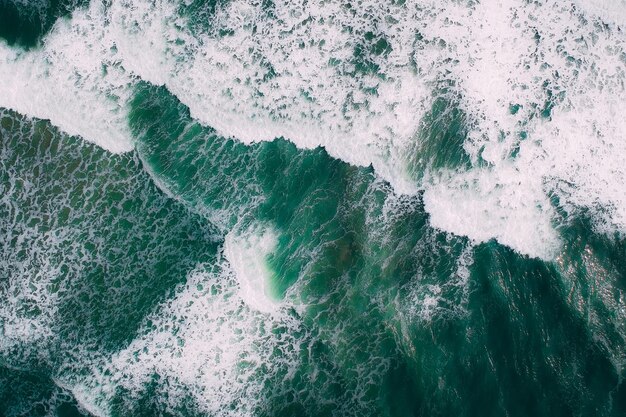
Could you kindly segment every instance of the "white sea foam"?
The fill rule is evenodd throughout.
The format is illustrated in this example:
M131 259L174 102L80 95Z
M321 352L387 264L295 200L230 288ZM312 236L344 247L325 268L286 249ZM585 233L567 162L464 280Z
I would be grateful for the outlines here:
M250 230L243 234L237 233L233 231L227 234L224 244L224 254L235 274L239 285L239 295L248 306L260 312L269 313L276 312L280 305L272 289L271 281L273 277L273 273L267 264L267 258L274 249L276 242L276 236L271 229L264 228L259 230Z
M156 390L161 409L171 412L182 405L190 395L197 409L202 412L217 416L242 416L251 415L262 406L264 399L262 392L266 380L273 378L277 372L283 372L289 379L290 371L297 363L299 320L292 314L274 307L271 316L257 311L258 303L254 302L250 306L251 297L240 285L241 279L225 259L216 267L198 266L174 298L162 304L145 322L137 337L129 346L93 367L91 376L68 387L86 409L99 416L108 416L112 412L110 405L118 388L128 389L127 400L143 395L157 374Z
M377 173L391 183L399 194L425 190L426 206L436 227L480 241L493 238L523 253L550 259L559 245L558 220L551 196L569 213L590 212L599 231L626 233L625 173L623 167L626 128L623 119L625 67L624 1L523 2L515 0L493 0L482 2L414 0L398 5L364 1L347 7L342 1L310 2L295 0L275 1L269 11L257 0L238 0L216 5L216 11L191 29L187 18L177 13L186 7L173 1L122 0L102 9L94 1L89 9L76 11L69 22L59 22L41 50L20 54L4 46L0 50L0 72L5 78L0 103L29 114L47 117L70 133L78 133L114 151L129 150L130 143L123 119L129 86L135 76L169 88L190 110L193 117L216 128L223 135L250 142L282 136L305 148L323 145L331 155L356 165L373 165ZM437 94L445 94L464 111L469 135L463 146L473 162L474 168L431 172L418 182L406 167L427 114ZM102 75L101 62L109 66L107 75Z
M625 29L626 25L626 0L575 0L575 4L590 15L597 17L608 23L618 25Z
M366 16L350 19L351 13L338 3L323 7L305 2L277 2L273 9L278 17L269 19L260 2L230 2L222 8L218 8L211 33L194 35L184 30L185 20L171 16L173 6L167 2L133 2L132 8L123 2L114 4L111 15L119 30L116 42L127 68L150 82L164 84L184 103L190 107L191 115L226 136L235 137L247 143L284 136L305 149L323 145L334 155L354 164L366 166L372 164L401 190L412 193L416 189L407 176L397 147L406 147L428 105L431 93L424 83L431 77L418 77L409 66L410 50L390 50L388 59L376 58L377 64L395 68L394 79L384 80L374 74L354 75L355 65L351 62L356 39L344 29L349 26L358 27L358 31L376 30ZM230 37L213 37L219 30L233 32ZM409 38L413 35L405 31L395 36ZM341 63L337 68L329 64L329 60Z
M560 241L557 233L550 223L553 213L549 200L542 191L542 183L535 177L522 175L513 164L494 170L484 169L446 176L429 186L424 195L425 208L430 214L431 224L438 228L471 237L475 242L484 242L494 238L500 242L518 251L535 257L550 258L556 255L560 246Z
M11 48L0 40L0 106L10 108L29 116L47 119L70 135L78 135L112 152L122 152L133 149L126 120L126 103L131 92L131 80L115 56L114 41L109 37L104 23L105 15L103 5L93 1L89 8L74 11L71 20L59 19L50 34L45 38L43 47L27 52Z
M1 303L0 308L0 355L5 356L16 347L26 344L34 346L54 336L50 325L55 319L57 311L57 295L49 290L50 285L59 275L58 267L52 265L50 261L45 255L45 250L40 252L37 247L23 264L38 265L34 270L27 267L21 270L17 268L13 269L11 275L0 290ZM1 269L8 270L9 264L0 265ZM19 362L21 358L12 358Z
M626 131L620 111L626 103L624 88L626 61L624 53L625 37L613 29L604 29L593 20L588 21L572 6L565 3L548 3L544 6L521 6L512 1L500 3L500 8L487 3L472 14L477 23L468 36L464 35L461 41L471 43L460 60L474 63L458 67L465 110L472 115L474 125L465 148L474 158L481 157L489 166L454 175L448 175L426 190L426 205L436 226L481 241L493 237L525 254L552 259L558 248L558 237L551 224L554 220L554 210L547 196L559 196L561 206L571 214L581 209L591 212L600 231L626 231L624 219L626 178L623 162L626 151ZM550 112L542 111L550 100L555 103ZM513 160L509 155L517 145L519 153ZM510 110L513 105L521 106L516 114Z
M124 272L103 274L108 291L93 288L90 272L106 253L117 250L100 243L103 235L111 235L109 210L117 209L109 201L101 204L110 194L94 198L92 182L78 176L56 181L40 173L56 160L50 151L37 156L26 167L14 148L4 146L0 159L7 182L0 187L0 233L6 244L0 247L0 301L0 356L5 364L19 368L40 364L47 369L57 385L72 392L81 407L95 416L118 415L120 401L125 407L148 389L154 375L158 375L156 406L159 410L172 409L192 398L195 404L188 405L210 415L253 415L263 404L262 389L279 373L278 384L289 380L297 363L299 344L303 335L298 316L286 301L272 300L264 290L272 275L264 260L274 249L276 238L271 226L254 227L228 235L225 252L211 265L200 265L188 274L186 283L178 288L174 297L161 303L143 322L135 340L112 353L93 332L107 333L107 323L96 329L88 318L81 317L77 323L67 317L68 310L102 308L95 299L115 294L116 280L128 278ZM118 179L132 196L141 191L146 176L132 175L99 183L113 193ZM20 133L32 128L31 122L13 116L11 130L1 130L11 145L19 145ZM71 202L77 194L76 188L89 198L91 207L77 207ZM62 145L54 148L73 152L68 161L74 161L82 150ZM70 207L70 221L56 220L55 215ZM165 225L158 222L147 233L153 236ZM168 243L151 241L147 248L168 250L154 246ZM116 397L123 388L129 391L128 396ZM125 282L129 289L142 283ZM156 207L163 207L159 200L150 202ZM2 117L3 126L12 118ZM90 224L88 231L79 224ZM147 236L133 235L141 241ZM69 188L67 194L57 192Z
M54 379L54 383L59 387L70 392L72 396L81 410L86 412L90 415L97 417L105 417L111 414L109 406L98 398L95 397L90 389L85 384L70 384L58 379Z

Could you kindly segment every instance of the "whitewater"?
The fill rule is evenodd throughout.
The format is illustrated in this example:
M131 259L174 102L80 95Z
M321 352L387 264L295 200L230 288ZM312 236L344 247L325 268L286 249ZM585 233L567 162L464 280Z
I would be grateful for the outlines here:
M125 121L130 91L138 79L165 86L190 108L192 116L222 134L248 143L283 137L303 148L324 147L331 155L355 165L372 167L400 193L425 192L426 206L434 226L481 242L493 238L527 255L553 258L560 244L557 230L560 221L549 200L556 195L566 212L592 211L598 231L623 233L626 229L624 154L626 123L620 113L624 105L624 3L546 2L521 5L517 2L381 4L362 2L351 8L339 2L274 3L270 12L259 2L218 2L212 15L182 16L175 2L114 2L108 7L95 1L57 22L38 49L24 52L3 45L1 105L32 116L50 119L54 124L114 152L127 152L134 146ZM469 131L458 152L467 154L470 166L433 168L421 160L429 157L419 133L428 128L428 113L437 98L453 103L461 110Z
M61 415L67 403L79 415L255 415L479 415L478 401L499 392L487 415L553 415L560 403L565 415L619 415L626 410L623 380L626 361L626 251L626 0L587 0L395 0L391 1L229 0L211 1L173 0L63 2L67 10L60 12L47 3L10 2L8 6L51 22L32 44L0 34L0 121L2 187L0 233L4 243L0 265L0 382L29 378L20 404L0 410L8 415L39 415L25 404L42 402L42 415ZM473 393L464 380L482 387Z

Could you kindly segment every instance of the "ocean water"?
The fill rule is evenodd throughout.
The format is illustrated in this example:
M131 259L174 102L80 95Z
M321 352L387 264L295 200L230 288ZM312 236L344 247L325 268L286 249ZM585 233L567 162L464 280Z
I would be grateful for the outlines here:
M385 3L372 0L164 0L48 1L0 0L0 416L230 416L234 417L425 416L626 416L626 79L626 2L622 0L391 0Z

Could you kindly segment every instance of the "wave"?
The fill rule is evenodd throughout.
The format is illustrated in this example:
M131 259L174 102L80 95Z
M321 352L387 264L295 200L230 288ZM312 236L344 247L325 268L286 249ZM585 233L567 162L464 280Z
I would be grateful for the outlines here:
M99 415L142 414L292 415L296 413L315 415L402 415L419 407L444 414L496 414L526 406L529 397L543 399L529 404L542 414L564 405L562 391L573 392L578 401L567 406L577 410L620 410L618 378L623 371L624 319L622 306L623 247L590 232L588 223L560 230L566 245L553 263L529 259L492 242L475 247L466 239L432 229L421 196L399 195L370 168L357 168L330 156L324 149L301 150L286 140L246 144L222 136L191 118L190 110L165 88L139 83L129 104L129 125L136 151L118 156L64 135L46 123L6 112L0 117L2 185L0 228L5 243L0 272L8 285L0 286L3 324L0 343L3 361L41 371L74 396L83 411ZM452 128L433 139L451 145L450 152L465 167L468 160L458 154ZM24 318L38 325L23 333L5 331ZM492 402L494 386L506 393L505 402ZM452 112L447 120L463 119L462 112ZM480 378L481 384L467 384L467 376ZM432 160L441 169L451 169L447 162Z
M77 134L117 153L131 150L133 141L126 124L129 100L138 78L165 86L190 108L192 116L221 134L249 143L283 136L303 149L322 146L332 155L357 166L371 166L400 193L426 192L427 209L435 226L482 242L493 238L525 254L552 260L560 247L559 226L578 213L592 213L597 231L623 234L626 229L626 204L622 192L626 178L621 161L626 145L626 127L619 114L624 105L625 51L621 15L624 3L612 3L608 17L606 3L537 2L530 4L496 0L483 3L410 1L386 5L371 1L349 6L343 3L226 1L204 10L199 5L166 1L94 3L74 11L69 20L59 19L39 48L25 53L5 45L0 48L0 71L5 81L0 88L0 104L32 116L47 118L70 134ZM449 113L435 105L441 97L463 112L463 130L457 132L459 151L470 163L443 170L432 165L420 150L427 141L429 122Z

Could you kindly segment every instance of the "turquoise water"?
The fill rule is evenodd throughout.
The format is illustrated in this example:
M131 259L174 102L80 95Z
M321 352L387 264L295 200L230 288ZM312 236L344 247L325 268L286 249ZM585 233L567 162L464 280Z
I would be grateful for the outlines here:
M120 111L131 151L115 153L92 137L64 133L80 115L64 119L52 108L49 121L5 107L0 112L0 416L626 416L626 241L619 225L619 198L581 203L573 182L543 183L552 215L547 223L560 242L555 254L536 256L523 251L543 231L533 216L507 217L500 208L516 213L539 203L529 197L521 209L506 200L485 218L504 219L499 227L531 238L523 243L497 232L484 239L434 226L433 187L459 175L498 168L485 143L474 153L475 131L482 127L446 76L427 96L423 113L398 159L384 140L337 151L335 142L302 145L287 134L261 141L274 122L295 120L284 70L262 47L248 55L254 75L243 65L237 82L252 89L254 121L270 115L256 126L233 126L233 132L260 137L252 142L224 132L224 127L247 119L236 119L244 93L229 88L234 107L220 108L214 128L200 115L197 100L211 100L201 89L186 91L173 79L160 83L135 73L104 100ZM388 63L397 49L389 36L376 34L383 21L401 20L405 2L392 2L400 15L374 13L374 27L345 29L357 38L349 54L327 64L355 83L334 131L338 144L348 128L349 145L358 144L360 115L375 117L385 111L375 106L389 78L399 77ZM0 21L15 12L25 19L0 29L8 50L48 54L57 19L64 21L88 7L81 3L50 2L29 6L9 1L0 6ZM230 2L172 3L179 40L169 45L161 66L174 56L174 68L204 59L197 51L213 37L235 36L218 17ZM512 133L500 132L494 142L504 144L504 159L528 164L526 143L550 142L534 138L550 117L540 105L506 109L507 115L528 117ZM135 70L128 54L86 78L77 67L76 89L92 94L91 81L107 84L107 74ZM297 94L312 107L297 107L303 118L291 131L295 136L308 128L308 110L324 121L333 107L314 107L325 99L308 78L312 89ZM287 19L277 3L259 3L262 19ZM363 150L379 152L369 165L356 163L346 156ZM435 44L419 33L410 36L417 50ZM107 135L116 129L117 112L106 116ZM412 192L399 191L398 177L416 186ZM266 93L283 89L286 95L263 101ZM258 20L260 37L269 36L265 20ZM102 6L115 21L115 1ZM471 224L471 209L456 200ZM490 192L480 188L480 199L490 203ZM338 78L335 93L340 96L345 78ZM151 33L144 22L131 27ZM531 218L520 230L509 227ZM189 32L204 40L193 45ZM584 193L596 189L581 182ZM613 170L617 185L622 172ZM508 189L507 181L493 188Z

